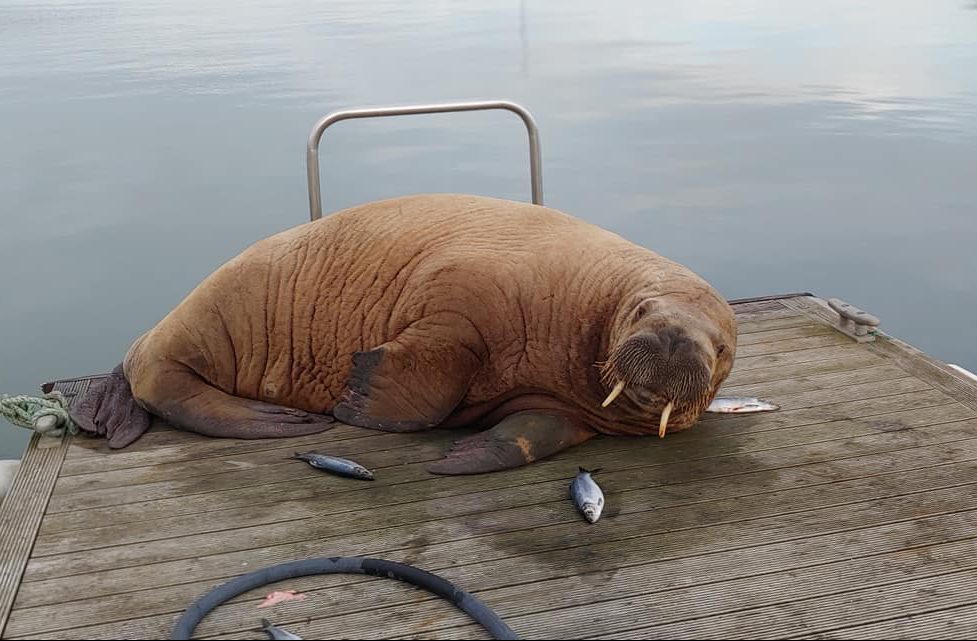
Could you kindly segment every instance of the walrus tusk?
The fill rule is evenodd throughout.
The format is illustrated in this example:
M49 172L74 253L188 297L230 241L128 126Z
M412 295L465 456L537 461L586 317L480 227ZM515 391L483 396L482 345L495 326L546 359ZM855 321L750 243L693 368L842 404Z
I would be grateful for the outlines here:
M664 409L661 416L659 430L659 437L662 438L666 435L665 434L669 417L674 405L674 402L669 402Z
M625 386L625 382L621 379L615 386L606 399L602 402L602 407L606 407L616 399L618 395L622 392Z

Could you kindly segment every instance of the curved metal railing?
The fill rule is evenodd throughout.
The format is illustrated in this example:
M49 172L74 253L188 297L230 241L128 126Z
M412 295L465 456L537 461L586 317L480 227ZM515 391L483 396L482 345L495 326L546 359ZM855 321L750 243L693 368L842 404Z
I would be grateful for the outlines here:
M392 116L471 111L492 110L499 109L511 111L521 118L526 127L529 139L530 173L533 203L543 205L540 145L540 137L535 121L529 111L515 103L507 101L483 101L481 102L447 103L396 107L356 109L333 112L319 120L314 126L310 134L307 147L307 166L310 210L310 219L315 220L322 217L321 191L319 169L319 144L326 128L342 120Z

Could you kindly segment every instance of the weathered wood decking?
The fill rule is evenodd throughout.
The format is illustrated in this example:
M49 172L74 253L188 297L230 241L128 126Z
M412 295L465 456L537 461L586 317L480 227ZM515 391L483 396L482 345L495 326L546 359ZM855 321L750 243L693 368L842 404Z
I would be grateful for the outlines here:
M313 437L272 441L213 440L158 427L126 451L109 453L101 441L82 438L40 449L35 437L1 517L3 576L0 591L5 638L166 638L177 615L197 596L230 578L272 563L319 556L366 555L407 562L450 579L491 605L523 638L972 638L977 630L977 389L973 382L890 337L858 345L820 320L829 315L814 297L795 297L736 304L741 326L737 363L724 391L766 397L783 405L780 412L738 416L707 415L696 428L663 439L601 438L523 469L474 477L435 477L423 470L458 433L384 434L344 426ZM307 638L484 638L484 632L449 604L399 583L353 576L300 579L281 586L306 592L307 600L257 610L258 593L237 599L209 616L196 632L206 638L259 638L258 619L265 616ZM597 477L608 498L604 517L596 526L582 522L567 499L567 486L578 465L605 468ZM378 471L373 483L336 478L283 458L297 448L314 448L355 459Z

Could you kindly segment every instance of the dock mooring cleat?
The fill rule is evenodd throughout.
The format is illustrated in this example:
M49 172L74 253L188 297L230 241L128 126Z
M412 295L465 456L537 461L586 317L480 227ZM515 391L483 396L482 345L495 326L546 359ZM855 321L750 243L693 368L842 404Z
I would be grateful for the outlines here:
M848 303L836 298L832 298L827 301L829 306L839 315L838 329L859 342L869 342L875 340L874 332L870 330L880 325L880 320L876 317Z

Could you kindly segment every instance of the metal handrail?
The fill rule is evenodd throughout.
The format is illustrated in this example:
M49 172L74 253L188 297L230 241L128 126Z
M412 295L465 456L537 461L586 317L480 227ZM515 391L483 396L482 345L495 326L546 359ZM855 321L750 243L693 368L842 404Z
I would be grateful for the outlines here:
M540 147L539 133L535 121L529 111L515 103L507 101L483 101L481 102L449 103L397 107L375 108L336 111L319 120L314 126L310 134L307 147L307 165L310 209L310 220L321 219L322 214L318 151L321 138L326 128L342 120L375 117L501 109L513 112L521 118L526 127L529 138L530 172L533 204L543 205Z

